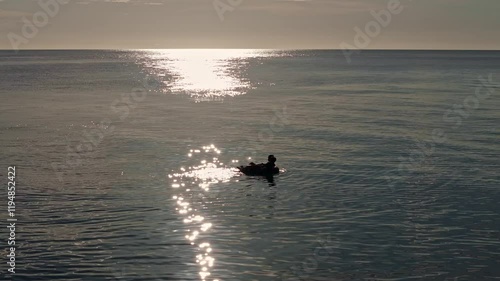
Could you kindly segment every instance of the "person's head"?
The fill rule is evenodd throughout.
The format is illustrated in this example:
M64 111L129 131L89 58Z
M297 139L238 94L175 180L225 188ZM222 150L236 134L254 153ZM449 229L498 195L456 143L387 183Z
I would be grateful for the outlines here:
M269 155L268 157L268 161L272 163L274 163L278 160L273 156L275 155Z

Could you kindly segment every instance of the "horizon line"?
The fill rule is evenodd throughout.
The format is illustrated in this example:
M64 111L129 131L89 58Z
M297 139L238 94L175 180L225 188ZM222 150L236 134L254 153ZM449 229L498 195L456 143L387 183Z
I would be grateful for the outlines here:
M304 51L309 50L314 51L500 51L500 49L433 49L429 48L415 49L405 49L407 48L399 49L395 48L377 49L345 49L311 48L68 48L64 49L54 48L27 48L18 50L10 49L0 49L0 51L11 51L15 52L26 51L139 51L162 50L256 50L279 51Z

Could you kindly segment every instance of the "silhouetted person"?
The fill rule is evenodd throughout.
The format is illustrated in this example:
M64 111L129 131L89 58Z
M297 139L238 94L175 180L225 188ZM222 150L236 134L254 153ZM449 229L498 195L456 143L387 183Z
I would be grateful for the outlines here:
M264 164L265 163L256 164L253 162L249 163L249 166L241 166L237 168L242 172L247 175L267 175L278 174L280 170L276 167L275 162L278 160L273 156L275 155L269 155L268 158L268 162Z
M275 155L269 155L268 157L268 161L265 165L265 168L269 170L271 170L276 167L275 163L277 160L278 159L273 156Z

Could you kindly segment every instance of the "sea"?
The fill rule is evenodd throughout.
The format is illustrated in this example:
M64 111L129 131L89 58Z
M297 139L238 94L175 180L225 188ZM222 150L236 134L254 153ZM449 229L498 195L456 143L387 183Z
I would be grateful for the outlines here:
M340 50L299 50L187 49L183 50L50 50L0 51L0 181L2 185L2 280L220 281L453 280L500 280L500 51L453 51L365 50L347 54ZM235 167L253 162L264 164L272 153L281 172L273 177L252 177L241 174ZM15 273L9 272L9 238L8 219L15 218ZM8 181L15 181L15 212L8 215ZM15 168L15 178L7 172Z

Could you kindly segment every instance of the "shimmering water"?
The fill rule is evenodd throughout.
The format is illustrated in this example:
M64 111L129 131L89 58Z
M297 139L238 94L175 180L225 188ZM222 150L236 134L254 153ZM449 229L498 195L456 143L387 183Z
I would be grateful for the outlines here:
M495 280L500 278L499 156L500 90L500 52L365 51L355 55L349 65L340 51L188 50L146 50L138 51L44 51L0 52L0 144L1 182L6 183L7 165L17 165L18 256L14 280L203 280L211 281L290 280ZM233 168L251 161L265 162L268 154L274 154L283 173L271 179L243 176Z

